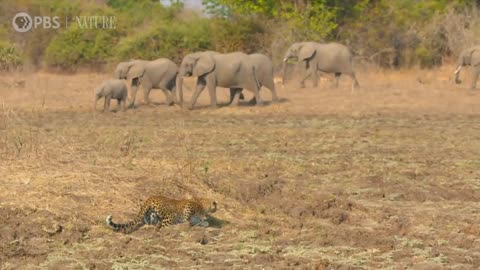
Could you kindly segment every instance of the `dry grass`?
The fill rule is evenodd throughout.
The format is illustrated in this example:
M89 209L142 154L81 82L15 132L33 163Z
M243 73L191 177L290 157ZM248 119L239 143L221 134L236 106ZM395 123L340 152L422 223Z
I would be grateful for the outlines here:
M279 87L279 95L286 101L258 108L246 106L213 110L202 107L208 104L208 95L204 92L197 110L186 111L164 105L144 106L122 113L100 113L91 111L92 88L108 76L95 74L57 75L39 73L26 75L16 74L0 76L0 187L0 268L99 269L196 269L248 268L253 269L322 269L330 267L337 269L433 269L440 268L475 269L480 267L479 212L480 99L478 93L469 91L466 85L453 85L449 76L453 68L430 71L365 72L358 75L362 89L351 95L349 78L342 79L341 89L331 89L330 81L324 81L318 89L299 89L295 84ZM133 217L139 204L150 195L159 193L179 197L204 196L214 198L222 204L215 217L228 222L221 228L189 228L187 224L156 231L147 226L128 236L111 232L104 224L105 215L112 214L117 221ZM151 99L161 103L164 95L155 90ZM226 90L218 89L220 101L227 102ZM24 78L25 88L15 86L14 81ZM204 238L210 240L205 246L198 243ZM269 101L268 90L262 95Z

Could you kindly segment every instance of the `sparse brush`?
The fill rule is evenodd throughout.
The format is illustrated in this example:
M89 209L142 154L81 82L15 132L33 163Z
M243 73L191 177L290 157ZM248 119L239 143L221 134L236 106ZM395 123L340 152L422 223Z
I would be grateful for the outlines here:
M124 139L120 147L120 150L123 155L126 156L134 155L135 151L135 144L137 139L137 135L135 131L131 131L124 134Z
M18 155L20 155L25 146L25 141L23 136L18 134L16 134L13 139L13 143L15 147L17 156Z

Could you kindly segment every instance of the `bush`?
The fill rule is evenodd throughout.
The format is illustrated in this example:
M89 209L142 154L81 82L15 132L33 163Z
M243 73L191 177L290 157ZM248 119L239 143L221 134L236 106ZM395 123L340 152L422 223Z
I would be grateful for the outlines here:
M134 58L142 59L169 58L178 63L186 53L203 50L215 50L221 52L243 51L247 53L260 52L270 55L278 67L285 50L295 41L333 41L343 43L350 47L358 59L364 59L388 67L409 67L417 64L426 68L441 64L444 57L456 56L462 49L479 43L480 23L480 11L471 0L426 0L422 1L356 0L281 1L273 0L252 1L244 0L203 0L211 17L201 17L192 12L183 10L182 0L170 1L173 5L166 7L157 0L108 0L104 1L56 0L49 1L23 0L10 2L0 5L0 12L8 18L20 10L41 16L73 17L80 14L115 16L117 20L115 30L95 29L83 30L76 25L57 30L40 28L21 35L14 33L8 19L0 23L0 41L15 40L15 47L2 52L7 55L16 55L11 59L21 59L36 66L46 65L72 71L81 66L98 67Z
M79 66L97 66L107 63L108 59L112 56L114 43L115 45L117 41L117 34L115 30L97 29L82 29L76 24L72 24L69 28L56 36L49 44L46 50L45 59L47 66L61 68L65 70L73 71Z
M203 19L195 19L188 22L181 22L174 24L167 22L161 21L144 31L138 31L135 35L124 38L119 43L115 53L117 60L140 59L152 60L160 57L168 58L178 63L182 61L183 55L188 53L201 50L207 50L211 48L210 35L207 21Z
M251 19L243 17L237 17L232 19L215 18L210 20L210 36L213 47L214 50L220 52L227 52L242 51L246 53L252 53L263 49L263 42L265 39L265 34L266 32L262 25Z
M133 29L137 27L142 27L142 25L149 25L161 21L172 22L179 11L178 7L164 7L159 1L145 0L107 0L108 7L112 7L118 19L118 23L121 28L134 32Z
M25 62L36 67L43 66L45 50L51 41L61 30L38 28L27 33L21 35L11 32L10 35L15 37L16 43L25 55ZM31 0L29 1L13 1L7 4L13 5L10 12L11 16L20 10L24 10L33 15L40 16L58 16L62 18L66 17L70 18L79 14L81 7L80 1L64 1L60 0L44 1ZM7 26L10 31L13 31L12 26L9 24ZM10 19L6 21L10 24Z
M120 38L122 28L120 27L114 29L92 28L83 28L79 23L73 21L68 28L58 33L49 43L45 51L45 55L44 60L48 67L60 68L64 70L72 71L76 70L79 66L87 66L101 68L113 55L113 48ZM112 9L96 6L87 6L85 11L79 16L92 16L100 14L103 16L114 16L115 14Z
M20 53L13 44L9 43L0 43L0 70L6 71L15 69L23 64L23 62L22 57Z

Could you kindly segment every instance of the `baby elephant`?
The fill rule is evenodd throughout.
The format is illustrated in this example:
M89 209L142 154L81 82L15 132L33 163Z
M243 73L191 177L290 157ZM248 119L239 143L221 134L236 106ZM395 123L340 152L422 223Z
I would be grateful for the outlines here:
M103 97L105 98L104 108L102 112L109 111L110 100L115 98L118 102L118 107L122 106L122 111L126 111L126 104L128 93L127 88L123 80L115 79L111 79L102 83L99 87L95 89L94 110L96 110L97 101Z

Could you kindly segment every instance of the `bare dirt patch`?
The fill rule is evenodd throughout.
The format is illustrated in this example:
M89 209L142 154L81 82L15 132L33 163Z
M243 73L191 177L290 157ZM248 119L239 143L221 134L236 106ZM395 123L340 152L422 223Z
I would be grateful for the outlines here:
M480 101L478 93L467 90L467 85L452 85L449 68L431 71L368 72L358 75L362 88L352 94L348 78L342 79L340 89L332 89L328 80L317 89L301 89L293 82L284 87L278 85L279 95L286 101L261 107L244 106L207 109L208 94L202 94L198 110L189 111L163 105L143 106L125 113L101 113L92 111L93 87L110 75L87 74L59 75L39 73L22 76L18 74L0 76L0 95L0 199L0 261L2 269L35 268L64 269L170 269L174 268L195 269L386 269L441 269L445 268L474 269L480 267L479 213L480 189ZM215 217L224 222L221 226L204 229L180 225L157 231L147 226L129 235L114 233L104 226L105 216L112 214L116 220L125 220L133 217L142 201L154 193L178 197L205 196L220 201L220 208ZM153 91L152 100L160 104L164 102L162 91ZM219 89L220 102L227 102L227 89ZM13 81L25 79L24 87L15 86ZM261 93L269 101L268 89Z

